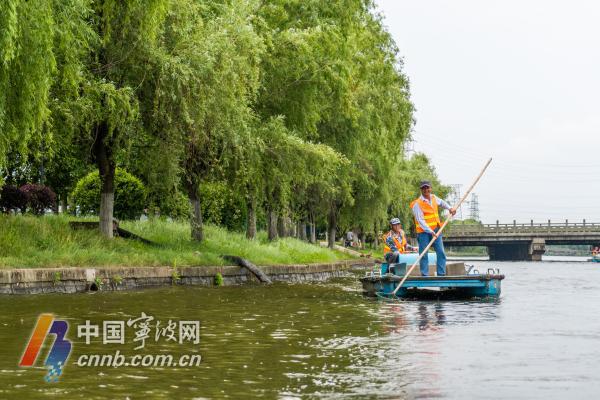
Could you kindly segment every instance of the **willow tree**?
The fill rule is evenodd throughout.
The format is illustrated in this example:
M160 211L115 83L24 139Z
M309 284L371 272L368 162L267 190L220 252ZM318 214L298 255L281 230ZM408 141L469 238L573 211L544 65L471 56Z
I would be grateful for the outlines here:
M342 171L337 177L336 190L318 194L320 206L326 210L328 233L328 246L333 247L337 233L340 211L353 207L360 190L367 191L379 182L371 178L372 166L366 161L384 155L376 152L371 144L377 132L364 121L369 112L376 114L369 117L371 121L381 118L383 111L376 108L363 110L370 100L366 90L373 83L366 64L373 64L373 68L379 67L380 60L373 57L375 42L367 43L366 37L370 34L367 27L370 18L372 5L369 1L355 0L339 0L326 3L313 2L313 14L318 15L320 20L325 22L326 33L320 42L320 64L324 66L317 71L321 82L319 89L322 99L319 119L316 125L315 140L331 147L346 157L350 163L349 168ZM301 8L300 13L307 12Z
M79 88L80 97L73 106L82 118L79 135L73 140L85 153L98 168L101 181L100 220L100 231L107 237L113 237L114 182L116 165L119 159L126 156L127 146L133 136L140 127L138 123L139 95L137 91L143 83L146 75L153 66L151 62L158 44L157 39L162 28L169 0L132 0L125 2L114 0L90 1L86 2L91 14L83 16L93 31L93 35L84 43L73 43L87 48L87 54L82 56L85 65L81 73L83 78Z
M371 1L355 0L340 0L322 4L314 4L314 14L328 22L328 31L320 44L325 67L320 72L323 76L320 90L324 95L315 137L317 141L328 145L349 159L350 167L337 177L337 190L319 194L321 205L327 209L327 220L330 248L334 245L338 225L344 220L349 225L367 225L384 215L394 190L390 181L391 174L396 165L412 123L412 106L409 100L407 81L402 72L397 49L390 36L382 26Z
M56 70L56 61L53 51L53 39L55 31L55 22L53 16L53 0L5 0L0 7L0 152L0 168L4 168L7 152L17 152L26 157L29 142L33 137L41 135L43 126L49 115L49 95L53 77Z
M348 166L345 157L326 145L315 143L302 139L297 133L286 128L284 118L280 116L264 122L255 134L259 145L256 149L260 159L257 171L261 178L259 183L263 190L262 197L265 201L265 208L267 215L267 232L269 240L273 240L280 236L277 225L279 211L297 201L303 202L303 196L309 186L317 186L324 191L337 191L336 182L340 174L340 170Z
M297 187L299 195L298 212L300 214L299 225L302 229L306 229L306 222L311 230L309 239L311 243L316 243L316 224L318 215L325 215L328 211L322 199L348 196L350 192L347 178L350 166L349 160L342 154L325 144L313 144L304 151L305 157L304 179L300 180Z
M244 142L244 146L239 147L231 164L232 170L236 171L232 180L233 186L236 188L239 195L243 196L246 204L246 237L252 240L256 238L257 232L257 218L259 202L262 201L264 194L262 190L263 186L262 164L265 147L265 144L260 136L256 134L263 125L255 121L254 128L250 130Z
M189 198L193 205L192 238L199 241L203 239L202 216L199 192L202 181L220 178L230 182L234 180L234 160L246 144L244 140L252 128L253 114L250 106L255 96L259 82L259 62L263 46L250 21L253 12L252 3L239 0L222 4L214 2L213 7L204 17L204 32L199 32L198 40L203 40L202 62L205 67L203 71L201 92L203 96L201 103L197 105L200 117L193 128L188 131L185 162L185 175Z
M355 129L358 133L356 144L360 151L353 154L352 159L355 166L353 170L353 205L342 210L342 216L348 226L360 228L362 234L374 228L376 236L379 229L379 221L387 219L388 208L392 200L397 198L402 188L400 183L394 179L397 171L403 168L404 143L408 138L412 123L412 113L413 107L409 99L408 82L402 71L397 47L388 32L383 28L379 17L371 12L363 13L364 22L359 29L354 31L352 42L357 48L354 64L355 87L354 92L358 117Z
M330 56L332 51L342 39L335 34L336 27L332 25L330 17L321 11L328 8L329 4L311 0L297 2L286 0L277 0L262 3L255 21L257 28L267 47L261 63L261 87L254 107L261 121L280 120L285 126L285 130L279 130L282 135L293 135L308 143L317 142L318 125L322 118L323 110L327 108L330 101L330 85L331 71L335 66ZM276 162L272 159L266 161L274 164L266 171L265 194L264 198L271 240L276 237L275 229L281 215L291 208L300 220L318 208L308 205L321 202L313 197L321 195L314 179L305 180L306 163L295 164L292 157ZM321 159L315 166L337 165L335 160ZM294 143L280 135L279 144Z
M239 154L252 123L252 111L249 106L257 90L259 69L258 62L262 47L261 39L256 35L250 22L253 4L240 0L230 2L214 1L173 0L168 8L157 54L157 67L142 88L153 101L142 101L141 110L147 130L164 155L170 159L170 171L175 171L175 160L183 177L182 182L192 206L191 235L194 240L200 241L204 238L200 187L206 180L227 179L233 174L229 171L235 164L235 156Z
M64 205L66 201L66 194L76 178L86 167L71 142L85 116L80 107L82 89L88 78L89 52L92 45L97 42L97 37L90 23L91 13L90 0L72 0L67 2L58 0L45 0L23 1L7 0L0 8L0 59L0 132L0 168L3 164L7 149L12 160L20 160L17 167L22 171L29 171L28 181L39 181L49 185L60 194Z

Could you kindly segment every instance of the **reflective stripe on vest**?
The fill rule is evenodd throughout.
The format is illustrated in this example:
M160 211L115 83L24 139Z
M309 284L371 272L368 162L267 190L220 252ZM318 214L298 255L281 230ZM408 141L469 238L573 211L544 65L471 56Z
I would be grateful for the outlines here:
M423 213L426 224L433 230L441 226L441 223L438 211L438 206L436 197L432 193L431 198L431 204L421 199L420 197L413 201L410 205L411 211L415 204L418 203ZM424 232L415 217L415 222L416 232L420 233Z
M405 235L403 231L399 232L403 241L398 241L398 237L394 236L393 240L397 248L400 253L404 253L407 242ZM391 248L387 245L387 241L388 237L393 234L393 231L389 231L383 238L384 248L383 253L384 255L391 252Z

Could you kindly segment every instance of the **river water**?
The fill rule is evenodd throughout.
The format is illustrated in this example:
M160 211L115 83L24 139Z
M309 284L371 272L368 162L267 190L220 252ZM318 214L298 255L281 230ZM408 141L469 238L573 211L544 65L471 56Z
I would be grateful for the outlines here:
M363 298L356 277L341 278L324 284L309 284L208 288L178 287L131 292L1 297L0 336L0 399L50 398L59 395L65 398L108 399L170 398L185 399L232 398L303 398L512 399L597 398L600 394L600 264L561 261L532 263L475 261L480 270L498 266L505 275L501 299L493 301L443 302L386 302ZM18 363L40 313L51 312L58 319L69 321L70 329L66 337L73 343L70 358L58 383L45 383L43 363L52 340L48 339L34 368L19 368ZM143 349L136 349L135 330L125 324L125 344L102 344L102 321L126 321L140 317L142 312L160 322L200 321L200 343L167 341L163 336L157 341L153 330ZM128 356L152 354L199 354L203 359L197 367L89 367L76 365L82 355L111 354L118 351ZM76 333L86 320L100 325L99 337L90 337L90 345Z

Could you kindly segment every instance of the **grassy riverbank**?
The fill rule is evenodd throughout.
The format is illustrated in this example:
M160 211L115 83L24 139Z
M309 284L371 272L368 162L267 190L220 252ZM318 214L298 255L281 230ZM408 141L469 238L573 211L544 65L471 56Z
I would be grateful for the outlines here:
M41 217L0 215L0 268L48 267L119 266L163 266L222 265L226 263L218 256L222 254L238 255L260 265L330 262L351 258L349 255L316 246L291 238L287 238L272 242L268 242L264 233L260 232L256 241L247 240L243 233L231 232L219 227L209 225L205 227L205 241L200 244L190 241L189 224L182 222L169 222L157 220L148 221L122 222L122 227L158 244L156 246L144 244L135 240L116 238L112 240L103 239L96 231L72 230L68 224L70 218L63 216L47 216Z

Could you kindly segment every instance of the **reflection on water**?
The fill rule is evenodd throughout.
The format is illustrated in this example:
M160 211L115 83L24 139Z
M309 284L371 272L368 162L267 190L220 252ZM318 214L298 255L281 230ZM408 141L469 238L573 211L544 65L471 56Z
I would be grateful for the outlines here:
M479 267L499 266L506 275L501 299L492 301L414 302L389 302L363 298L357 279L347 278L320 285L274 285L270 287L253 286L238 288L171 288L136 292L71 295L18 296L0 298L3 313L0 318L0 398L45 398L59 394L66 398L262 398L520 398L576 398L600 392L600 373L597 368L600 338L600 292L599 267L581 263L501 263L478 262ZM83 368L73 364L80 354L121 352L137 355L130 337L125 345L85 344L85 340L76 338L75 325L90 320L97 323L106 320L139 317L142 311L160 320L201 320L201 341L199 347L161 342L138 351L142 354L198 352L204 358L200 367L154 368ZM38 314L49 311L72 323L68 336L73 342L73 353L59 384L46 384L43 380L42 356L36 369L20 369L17 364Z

